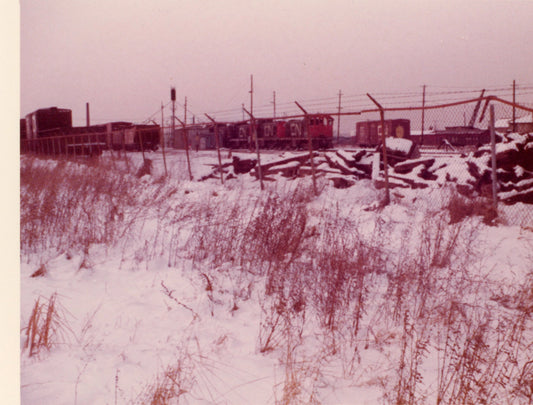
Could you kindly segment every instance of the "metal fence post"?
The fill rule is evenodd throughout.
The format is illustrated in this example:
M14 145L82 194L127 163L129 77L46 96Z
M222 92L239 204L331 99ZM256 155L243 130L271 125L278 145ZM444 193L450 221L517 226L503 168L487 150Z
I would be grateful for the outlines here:
M220 146L219 135L218 130L218 126L215 120L207 114L205 114L208 119L211 120L214 126L215 132L215 139L218 158L219 167L221 183L224 184L223 171L221 159Z
M298 107L304 112L304 116L303 129L307 136L309 153L309 157L311 165L312 179L313 185L313 189L315 196L318 196L318 192L316 182L316 177L314 161L313 156L313 148L311 136L308 125L309 125L308 113L299 103L295 101Z
M495 127L495 122L494 105L490 104L490 127L491 149L491 153L492 175L492 188L493 208L496 215L497 213L498 204L497 189L497 169L496 150Z
M383 153L384 174L386 194L385 196L384 205L388 205L390 202L390 195L388 173L388 164L386 144L385 128L384 109L371 95L367 93L367 96L375 103L378 108L380 112L382 133L381 134L382 149Z
M186 157L188 168L189 177L192 182L193 179L190 162L189 151L188 138L186 126L185 122L181 121L179 118L175 117L175 118L182 126L183 136L184 148L186 153Z
M264 186L261 166L260 155L259 145L258 141L258 137L256 132L255 119L252 113L247 111L243 106L243 110L250 116L251 124L251 135L255 140L255 145L257 156L257 170L260 182L260 186L261 190L264 190Z

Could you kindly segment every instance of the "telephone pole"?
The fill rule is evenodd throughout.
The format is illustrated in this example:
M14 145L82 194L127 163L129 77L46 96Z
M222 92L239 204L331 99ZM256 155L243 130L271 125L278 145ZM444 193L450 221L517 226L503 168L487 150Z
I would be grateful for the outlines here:
M274 90L273 95L273 117L275 120L276 116L276 93Z
M175 106L176 96L176 92L174 87L172 87L171 90L172 111L172 119L171 123L172 127L172 137L171 135L172 142L175 142Z
M254 135L254 130L255 130L254 126L255 122L254 123L253 108L253 75L251 75L250 78L251 82L250 93L250 138L249 147L251 150Z
M341 99L342 93L340 89L338 94L339 98L338 106L338 110L337 129L337 142L339 142L340 138L340 122L341 104Z
M162 148L163 159L165 171L165 176L168 176L167 166L166 162L165 147L164 125L164 108L162 100L161 102L161 128L160 141Z
M187 123L187 97L185 97L184 104L184 120L186 126Z

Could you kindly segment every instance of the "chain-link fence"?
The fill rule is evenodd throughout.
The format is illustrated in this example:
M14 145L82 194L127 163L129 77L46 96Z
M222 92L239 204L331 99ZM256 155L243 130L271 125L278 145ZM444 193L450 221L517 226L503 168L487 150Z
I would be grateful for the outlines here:
M490 218L497 214L509 223L529 226L533 224L533 123L533 109L489 96L443 104L395 108L384 108L375 100L377 108L342 113L343 120L349 118L353 124L350 138L332 149L320 152L331 168L348 177L373 178L376 184L389 190L397 187L414 189L450 187L457 191L455 200L451 199L449 203L459 204L457 209L476 211ZM263 118L255 121L252 129L250 120L236 123L208 123L161 128L157 126L124 128L92 133L72 133L21 141L21 152L56 156L65 155L75 158L117 152L138 151L143 152L158 149L162 151L166 175L167 171L164 149L186 151L189 178L195 178L190 164L198 155L188 153L207 150L226 149L246 145L245 151L253 150L259 161L261 152L270 144L282 149L299 147L301 151L315 152L334 143L333 128L338 124L332 120L342 116L331 113L331 119L315 119L329 114L300 114L281 119ZM293 136L290 128L300 128L300 142L268 143L283 131L286 140ZM315 162L311 159L313 170L290 170L291 175L315 174ZM379 153L381 157L380 170L375 170L376 161L374 156ZM440 198L433 204L437 210L443 203ZM255 151L254 137L262 138ZM383 154L383 140L385 136L387 148ZM323 129L312 128L316 121ZM319 142L314 142L314 135L322 137ZM491 147L492 133L495 144Z
M388 166L379 180L387 180L389 188L400 187L423 188L433 185L453 185L459 195L449 203L458 205L454 208L481 214L490 219L500 215L509 223L530 226L533 222L533 143L533 110L528 107L507 102L494 97L482 97L478 99L461 101L443 105L382 109L362 111L357 117L353 142L355 146L381 148L383 126L387 142ZM409 139L412 144L399 142L400 138ZM435 206L441 206L442 201L435 201Z

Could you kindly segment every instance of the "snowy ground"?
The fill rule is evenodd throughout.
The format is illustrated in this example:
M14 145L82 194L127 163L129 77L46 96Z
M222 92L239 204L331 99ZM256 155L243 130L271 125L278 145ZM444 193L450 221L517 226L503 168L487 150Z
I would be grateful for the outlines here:
M38 243L25 244L23 226L21 249L21 397L24 404L131 404L154 403L217 404L266 404L291 403L351 404L410 403L436 403L438 395L449 404L457 400L528 403L527 384L533 382L531 334L533 232L525 227L508 225L486 226L477 216L449 226L445 208L436 208L435 200L443 207L451 195L447 188L396 191L391 205L378 210L383 191L375 189L370 181L361 181L347 189L335 189L324 179L319 179L320 196L312 197L310 178L290 180L279 176L261 192L258 181L247 173L221 184L219 178L189 182L184 152L170 151L167 157L169 177L163 182L164 167L161 152L148 154L153 161L153 174L129 180L138 186L132 197L109 199L116 209L108 218L99 218L98 203L78 212L83 221L66 223L62 236L55 228ZM29 354L27 329L37 300L43 304L54 302L55 316L48 346ZM210 174L217 161L215 152L191 153L194 179ZM94 238L68 244L69 239L94 233ZM133 154L132 171L141 165L141 154ZM262 161L279 158L280 152L262 155ZM22 217L27 191L21 184ZM105 239L98 231L113 222ZM44 276L30 277L40 268L45 268ZM46 232L44 225L34 224L38 232ZM38 162L45 168L55 163Z

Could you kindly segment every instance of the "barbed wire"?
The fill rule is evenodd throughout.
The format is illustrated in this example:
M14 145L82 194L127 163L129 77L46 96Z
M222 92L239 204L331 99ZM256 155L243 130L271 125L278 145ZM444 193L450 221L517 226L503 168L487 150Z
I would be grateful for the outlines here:
M423 96L423 86L420 86L420 91L388 92L373 92L372 95L380 100L383 105L389 108L417 105L421 106L424 98L426 104L441 104L453 102L469 98L478 98L482 89L478 87L470 87L431 85L425 85L425 96ZM310 111L326 113L334 115L338 113L339 107L339 100L338 96L323 97L298 100L300 104ZM375 105L370 101L366 93L362 94L342 94L341 111L354 111L371 108ZM243 113L242 107L245 102L238 106L209 111L206 113L220 121L238 121L247 119L247 115ZM293 101L280 100L276 104L276 116L281 117L302 113ZM485 87L485 94L509 98L513 97L513 85L493 85ZM522 98L533 98L533 83L518 83L515 87L515 97ZM273 117L273 102L254 105L254 115L258 117L265 116ZM187 109L187 117L194 117L197 123L207 122L203 113L199 113L188 102ZM139 122L157 121L161 113L161 106L155 112L142 119L130 117L124 121ZM247 98L249 92L246 88L235 91L225 104L229 105L235 102L240 93ZM93 118L94 122L101 123L110 122L109 118L99 117ZM176 105L181 112L182 117L185 106L182 102L176 101ZM533 100L520 100L524 106L532 105ZM171 120L168 113L164 113L165 121ZM167 109L172 102L167 102L162 108Z

